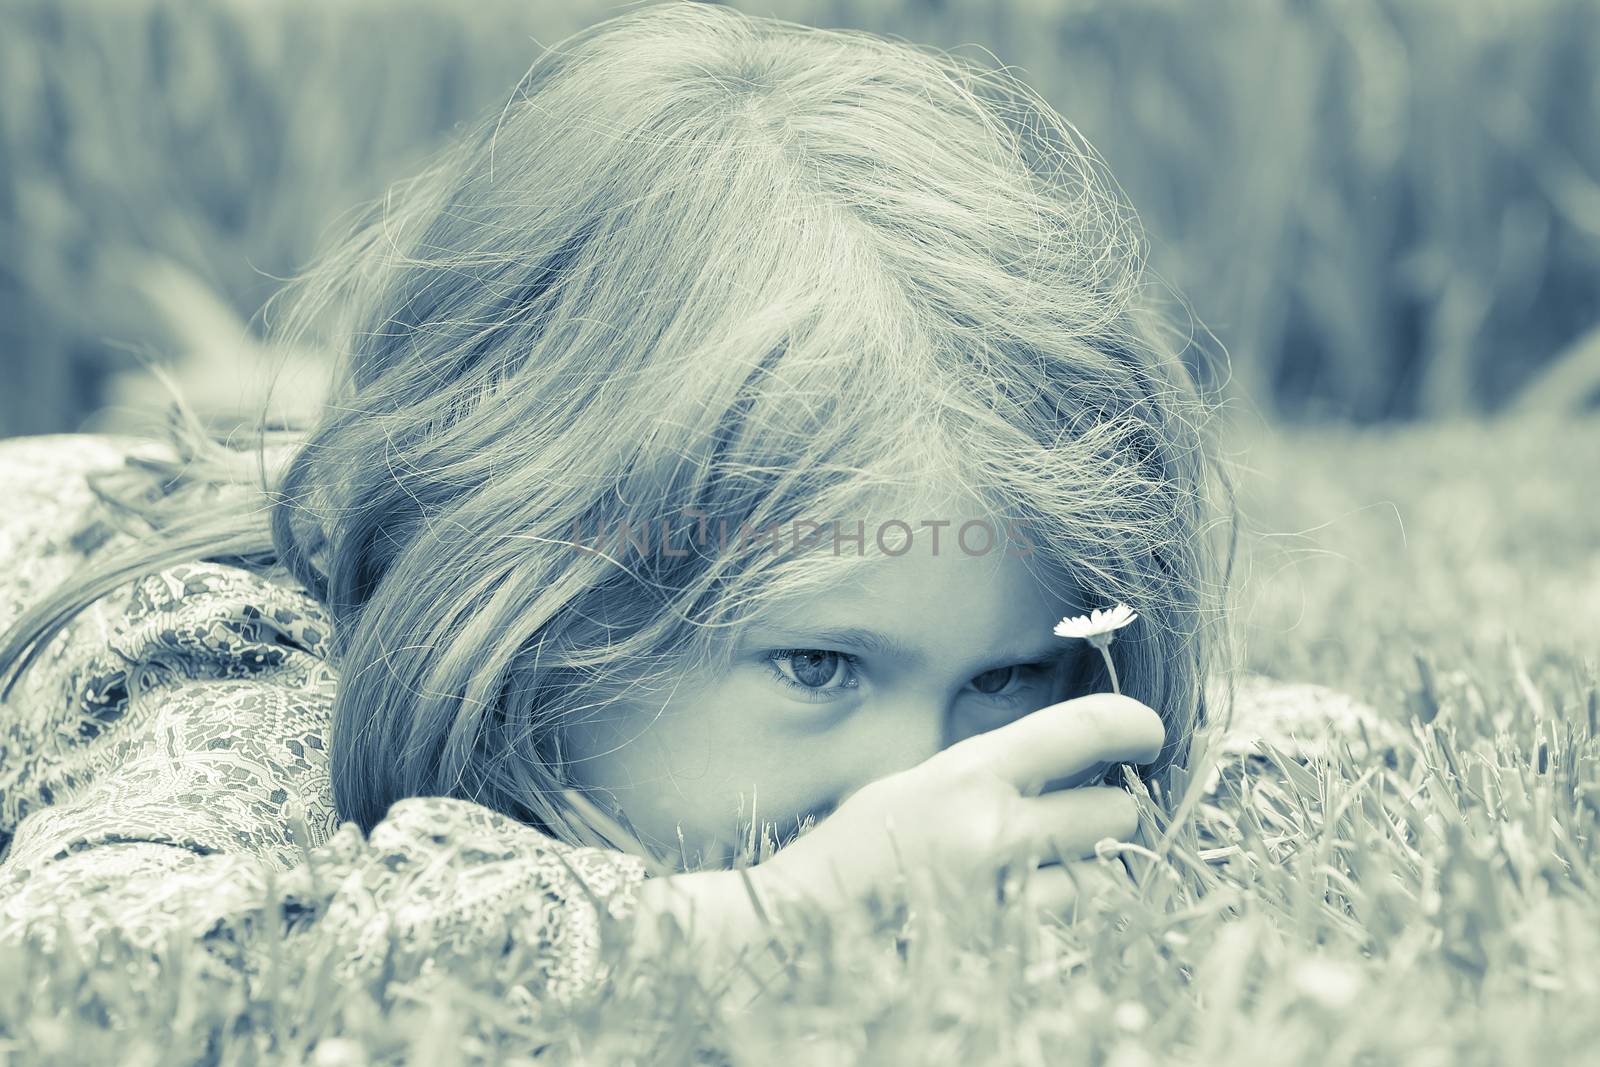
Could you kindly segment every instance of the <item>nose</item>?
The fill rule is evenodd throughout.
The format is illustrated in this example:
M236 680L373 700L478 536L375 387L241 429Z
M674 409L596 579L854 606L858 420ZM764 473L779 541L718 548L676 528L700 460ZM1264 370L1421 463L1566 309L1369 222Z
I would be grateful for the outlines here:
M970 705L959 704L947 715L943 747L949 747L969 738L1002 727L1027 715L1034 709L1019 709L1013 712L998 716L992 712L984 713L976 710Z
M946 716L942 748L949 747L992 728L995 724L981 724L972 716L957 710Z
M833 767L822 770L833 786L826 810L830 810L847 796L868 783L912 768L931 758L946 746L945 706L938 700L924 696L890 700L881 699L862 709L836 749L839 758Z

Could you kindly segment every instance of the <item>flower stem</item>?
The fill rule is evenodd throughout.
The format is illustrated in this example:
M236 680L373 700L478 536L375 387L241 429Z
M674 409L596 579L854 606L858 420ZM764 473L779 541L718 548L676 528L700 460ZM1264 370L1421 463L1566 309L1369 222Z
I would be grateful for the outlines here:
M1120 686L1117 672L1107 646L1099 646L1099 650L1106 664L1114 693L1120 695Z

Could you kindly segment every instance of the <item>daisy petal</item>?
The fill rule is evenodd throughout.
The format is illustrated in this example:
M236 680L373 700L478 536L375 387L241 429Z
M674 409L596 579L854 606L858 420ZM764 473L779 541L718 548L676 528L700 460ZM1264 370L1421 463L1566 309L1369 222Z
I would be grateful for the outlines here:
M1124 604L1118 603L1110 608L1095 608L1088 615L1063 618L1054 628L1054 635L1070 639L1084 639L1107 634L1127 626L1140 617Z

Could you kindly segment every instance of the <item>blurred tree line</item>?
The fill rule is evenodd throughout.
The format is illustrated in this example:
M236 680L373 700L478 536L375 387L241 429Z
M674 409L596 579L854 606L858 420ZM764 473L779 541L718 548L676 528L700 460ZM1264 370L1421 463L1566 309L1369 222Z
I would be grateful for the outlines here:
M1019 0L977 6L950 0L771 0L734 6L815 25L862 28L981 57L980 48L1014 68L1096 145L1145 222L1154 273L1184 296L1197 321L1228 351L1232 388L1264 411L1287 418L1372 420L1592 403L1600 382L1600 5L1586 0ZM264 372L268 357L249 342L259 307L356 202L377 196L462 121L499 102L543 46L623 7L575 0L118 0L10 0L0 8L0 435L117 426L130 408L159 403L139 369L146 358L166 362L205 408L238 407ZM302 352L296 373L313 396L318 359Z

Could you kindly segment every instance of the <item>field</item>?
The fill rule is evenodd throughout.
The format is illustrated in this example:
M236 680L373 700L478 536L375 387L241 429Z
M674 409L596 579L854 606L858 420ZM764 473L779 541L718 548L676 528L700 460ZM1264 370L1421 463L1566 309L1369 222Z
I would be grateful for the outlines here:
M96 960L0 952L0 1063L476 1063L528 1061L571 1063L1043 1063L1550 1064L1586 1061L1600 1045L1600 882L1596 638L1600 630L1600 514L1588 500L1600 428L1592 422L1447 423L1410 429L1241 434L1235 449L1252 562L1240 570L1240 615L1252 668L1275 676L1334 684L1369 700L1406 738L1361 758L1343 750L1308 767L1267 758L1225 778L1223 806L1200 805L1171 833L1154 809L1144 851L1127 854L1137 882L1072 925L1042 926L1020 909L964 901L914 914L904 961L871 916L780 917L775 933L790 950L793 971L748 1007L701 984L681 950L650 960L616 959L614 988L566 1014L523 1010L512 993L525 962L514 956L425 981L403 960L373 988L332 983L314 939L283 940L279 964L252 986L205 977L181 957L154 987L125 983L126 959L109 943Z
M521 955L427 976L403 956L371 987L338 984L314 935L274 937L277 963L253 981L209 975L181 944L156 983L136 982L127 949L107 942L86 958L0 947L0 1064L174 1064L555 1063L920 1064L1566 1064L1600 1057L1600 511L1594 500L1600 382L1600 6L1589 0L1378 0L774 0L732 6L816 25L867 29L1009 65L1094 143L1146 225L1151 272L1194 312L1197 347L1225 352L1243 536L1231 620L1249 671L1334 687L1370 704L1395 732L1306 765L1270 753L1226 768L1221 802L1150 804L1140 846L1123 854L1136 880L1069 926L977 901L922 902L894 953L894 931L872 915L775 918L790 968L752 1005L702 983L682 949L645 961L618 954L611 989L563 1014L518 997L530 965ZM165 400L141 364L166 364L206 414L227 418L263 372L264 302L358 203L378 197L464 122L499 105L540 46L626 6L587 0L276 0L10 0L0 18L0 435L142 427Z
M986 5L926 0L770 0L732 4L749 13L886 34L1014 70L1090 140L1139 213L1150 235L1149 264L1230 354L1232 385L1267 410L1292 419L1385 419L1504 411L1531 389L1544 407L1580 407L1600 390L1600 136L1600 7L1589 0L1015 0ZM228 372L263 325L261 306L357 203L379 197L463 122L497 111L540 48L629 5L600 0L278 0L13 0L0 6L0 263L0 435L111 427L152 395L128 377L142 358L209 368L221 395L237 385Z

